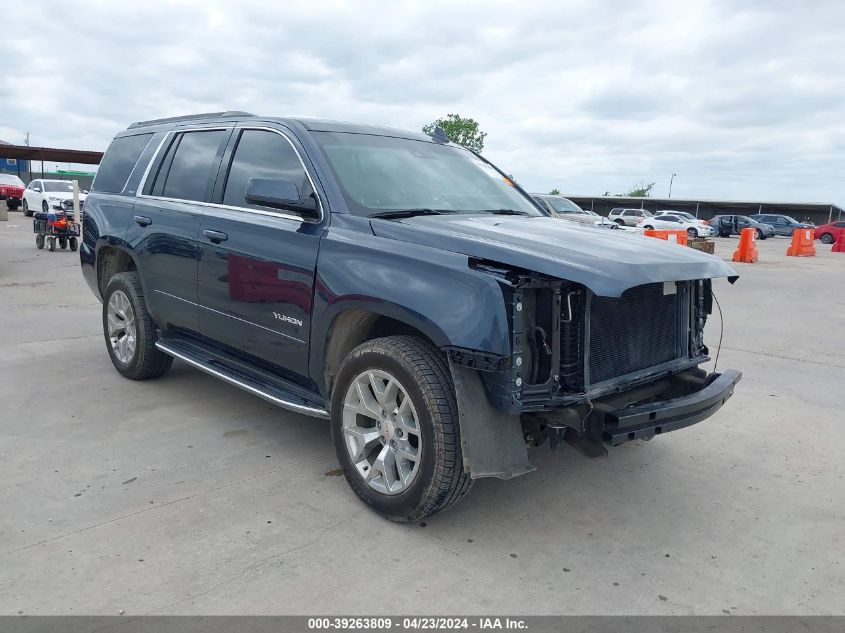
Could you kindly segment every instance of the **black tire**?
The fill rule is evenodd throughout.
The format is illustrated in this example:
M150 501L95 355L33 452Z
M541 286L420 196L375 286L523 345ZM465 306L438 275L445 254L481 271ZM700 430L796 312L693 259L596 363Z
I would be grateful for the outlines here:
M698 238L698 232L696 229L691 227L692 228L687 229L687 233L689 238L695 239Z
M155 348L156 336L156 327L147 309L139 276L134 272L123 272L114 275L108 282L103 299L102 317L104 336L108 353L116 370L124 377L134 380L142 380L161 376L171 367L173 358ZM122 362L116 357L109 338L107 321L109 300L118 289L128 297L135 318L136 330L136 345L134 354L128 362Z
M331 405L331 423L332 437L338 459L350 487L362 501L387 519L400 523L415 522L451 507L467 494L472 482L463 465L457 405L452 377L445 359L438 350L421 338L410 336L392 336L369 341L352 350L342 363L333 389ZM354 379L366 369L381 369L396 377L406 390L419 416L422 449L418 474L406 490L394 495L383 494L370 487L356 469L347 451L342 430L344 403L347 390Z
M41 234L37 234L39 235L36 235L36 247L39 249L43 249L45 244L45 236Z
M50 252L54 252L56 247L56 242L55 238L51 237L46 237L47 243L47 247Z
M642 228L644 228L644 230L654 230L654 227L650 225L646 225Z
M615 219L614 222L620 226L625 226L625 224L624 220L620 219Z
M42 201L42 210L45 214L49 213L49 206L47 202L46 201Z
M29 209L28 204L26 200L23 200L23 212L24 216L29 217L33 216L33 212Z
M765 239L764 238L762 231L760 229L756 229L755 231L756 233L756 238L759 240Z
M836 241L835 240L832 234L828 233L825 233L820 236L820 241L824 244L832 244Z
M17 201L7 200L7 206L8 210L13 211L17 210L18 206L19 208L19 204Z
M69 244L70 250L74 252L77 251L78 247L78 239L75 237L70 237L69 240Z
M58 237L59 247L62 249L66 249L68 245L68 241L67 238L61 237L59 239Z

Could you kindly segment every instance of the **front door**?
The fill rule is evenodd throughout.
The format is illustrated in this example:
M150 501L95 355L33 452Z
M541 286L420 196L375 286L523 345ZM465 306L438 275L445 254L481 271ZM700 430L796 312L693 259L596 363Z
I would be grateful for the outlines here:
M291 140L278 130L243 128L237 129L224 156L212 205L205 211L200 232L199 295L201 333L208 338L297 374L307 375L309 334L315 269L322 226L291 213L250 204L245 199L245 189L250 178L283 178L297 183L302 198L314 192L313 185Z

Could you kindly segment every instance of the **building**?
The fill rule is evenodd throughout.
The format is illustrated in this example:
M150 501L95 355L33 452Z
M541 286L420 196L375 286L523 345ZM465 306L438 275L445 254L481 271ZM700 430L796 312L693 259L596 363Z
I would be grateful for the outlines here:
M799 221L808 221L818 224L845 219L845 208L831 203L811 203L717 200L611 196L570 196L565 196L586 210L591 210L606 217L610 210L617 207L628 208L642 208L652 212L663 210L672 210L689 212L699 218L709 219L716 215L751 215L763 213L788 215Z
M30 167L30 162L27 160L22 160L15 158L0 158L0 173L13 174L23 179L29 173ZM0 140L0 145L10 146L10 143ZM28 182L28 178L24 180Z

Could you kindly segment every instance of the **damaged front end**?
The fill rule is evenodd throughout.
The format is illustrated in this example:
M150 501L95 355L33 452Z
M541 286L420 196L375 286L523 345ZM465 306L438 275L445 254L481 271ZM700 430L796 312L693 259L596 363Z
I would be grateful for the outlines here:
M699 422L713 414L731 395L742 374L735 370L708 374L698 366L710 360L702 331L712 310L713 297L710 278L652 283L626 289L619 297L598 296L584 285L482 260L472 260L471 266L498 279L504 296L511 339L511 357L478 356L463 350L449 349L452 367L476 369L491 407L500 413L518 420L525 446L539 446L548 440L553 448L563 440L589 457L603 457L606 445L615 446L634 439L645 439Z

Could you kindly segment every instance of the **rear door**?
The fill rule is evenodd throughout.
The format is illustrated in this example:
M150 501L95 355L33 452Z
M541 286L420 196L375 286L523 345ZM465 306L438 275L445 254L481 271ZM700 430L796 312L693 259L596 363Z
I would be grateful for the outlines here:
M211 127L172 131L165 139L142 187L142 192L137 199L126 236L138 258L148 309L159 326L171 330L199 331L197 300L197 264L199 253L197 240L202 216L210 197L223 151L231 133L231 127Z
M313 194L316 186L308 173L295 140L280 129L241 125L234 133L224 156L211 204L203 217L199 240L200 248L199 281L200 327L203 335L238 351L298 374L307 375L308 349L314 278L320 238L324 229L320 222L304 219L294 213L250 204L245 200L245 189L250 178L284 178L297 184L301 198Z

